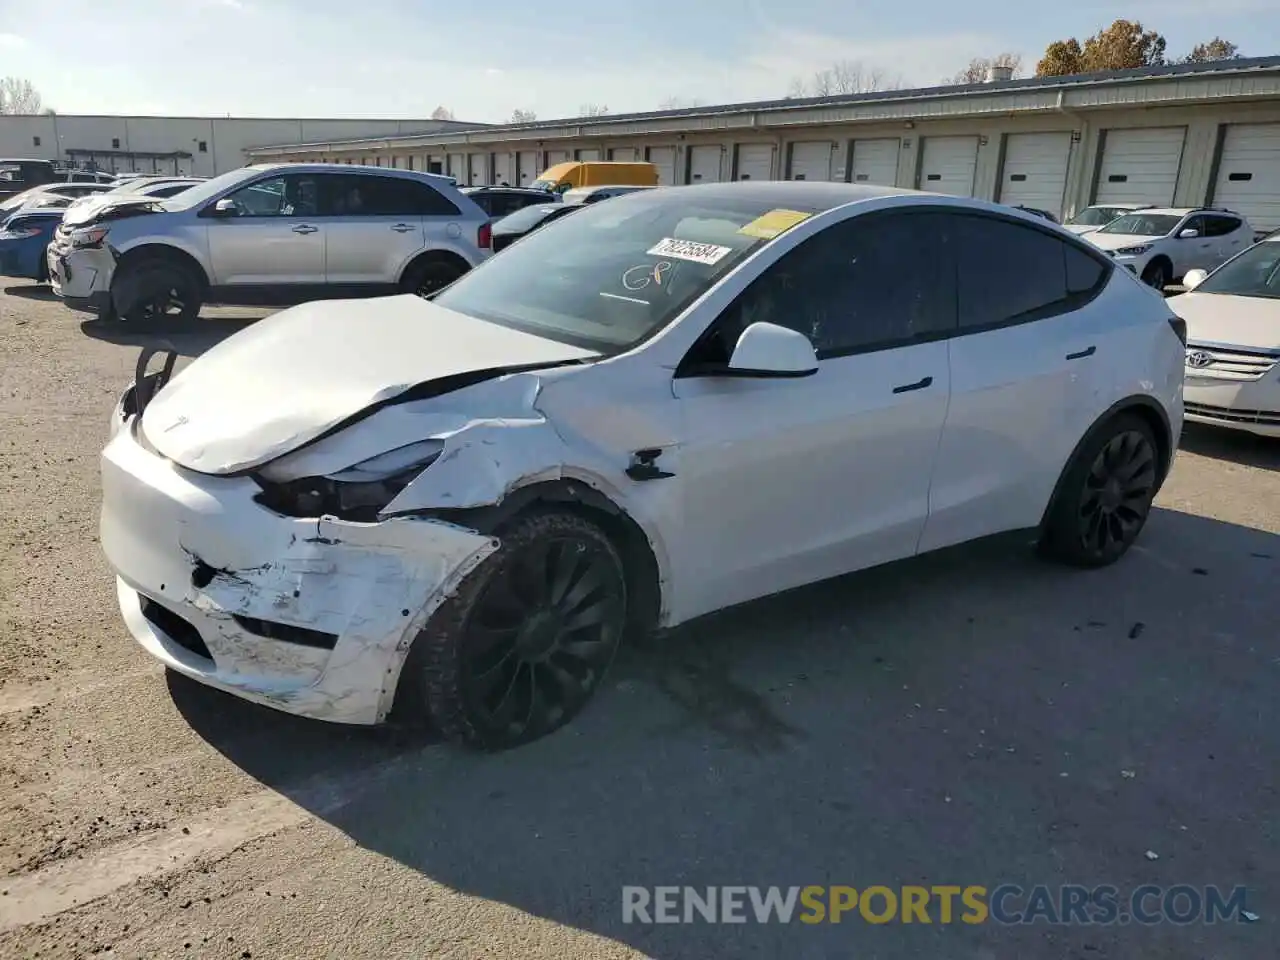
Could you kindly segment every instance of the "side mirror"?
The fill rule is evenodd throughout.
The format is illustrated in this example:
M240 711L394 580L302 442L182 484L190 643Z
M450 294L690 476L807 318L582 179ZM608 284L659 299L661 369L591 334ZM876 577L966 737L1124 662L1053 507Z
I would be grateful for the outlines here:
M1208 275L1204 269L1197 269L1188 270L1183 279L1183 285L1186 291L1190 291L1196 288L1206 279Z
M1200 233L1197 229L1191 228L1187 228L1179 232L1178 237L1181 239L1191 239L1199 237Z
M740 336L730 359L727 372L731 376L758 377L804 377L818 372L818 362L813 344L805 335L791 329L765 322L756 322L747 327Z
M224 198L217 200L211 209L211 216L224 218L238 216L238 209L234 200L230 198Z

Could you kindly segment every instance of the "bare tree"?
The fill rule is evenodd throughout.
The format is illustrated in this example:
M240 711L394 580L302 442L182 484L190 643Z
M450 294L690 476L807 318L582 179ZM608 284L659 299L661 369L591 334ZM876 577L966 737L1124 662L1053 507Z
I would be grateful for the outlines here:
M1021 78L1023 71L1022 55L1012 52L1005 52L991 58L973 58L967 66L956 74L947 82L957 85L981 83L987 80L992 68L1004 67L1011 69L1011 79Z
M431 114L431 119L443 121L451 121L455 119L453 112L445 106L439 105Z
M42 98L29 80L12 76L7 76L0 80L0 114L19 115L35 115L41 112Z
M516 108L512 113L509 122L513 124L521 124L532 123L538 119L535 111Z
M607 115L610 109L605 105L591 103L580 105L578 116L583 117L598 117Z
M793 78L788 95L792 97L818 97L873 92L904 88L902 77L892 75L878 68L869 67L858 61L837 61L829 67L815 72L809 82L799 78Z
M690 109L706 105L703 100L691 98L685 98L677 96L670 96L659 102L658 109L663 110L673 110Z

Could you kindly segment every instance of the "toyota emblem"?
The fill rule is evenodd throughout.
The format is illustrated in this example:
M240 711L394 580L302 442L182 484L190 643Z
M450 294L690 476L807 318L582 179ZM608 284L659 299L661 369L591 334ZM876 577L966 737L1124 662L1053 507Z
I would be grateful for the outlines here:
M1212 364L1215 358L1212 354L1201 350L1188 352L1186 359L1187 365L1196 368L1203 368Z

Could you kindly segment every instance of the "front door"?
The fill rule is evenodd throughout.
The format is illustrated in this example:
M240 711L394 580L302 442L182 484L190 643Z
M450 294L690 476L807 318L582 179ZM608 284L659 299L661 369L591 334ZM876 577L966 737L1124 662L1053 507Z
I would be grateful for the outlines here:
M225 286L292 284L318 284L324 282L326 234L319 218L317 177L307 174L282 174L258 180L227 195L234 205L235 215L209 217L207 234L214 285Z
M817 374L793 379L752 379L697 374L699 363L676 375L673 387L683 412L685 444L680 458L685 517L681 552L706 587L702 595L677 601L691 615L914 554L927 517L930 480L949 398L948 337L956 321L953 276L924 216L893 214L862 217L836 224L790 251L755 280L692 349L697 361L726 359L743 328L760 320L787 326L809 335L820 357Z

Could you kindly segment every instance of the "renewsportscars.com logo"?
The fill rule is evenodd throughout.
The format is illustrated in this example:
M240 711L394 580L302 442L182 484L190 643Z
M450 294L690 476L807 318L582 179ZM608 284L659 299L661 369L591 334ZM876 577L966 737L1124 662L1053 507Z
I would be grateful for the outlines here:
M623 886L622 913L623 923L662 924L689 923L839 923L847 919L873 924L902 923L1024 924L1079 925L1251 922L1259 917L1246 909L1247 889L1238 885L1227 892L1216 886L1177 885L1168 887L1142 885L1125 892L1113 885L1038 885L1028 888L1004 883L991 889L978 885L890 886L874 885L859 889L851 886L760 887L752 886L691 887L671 886Z

